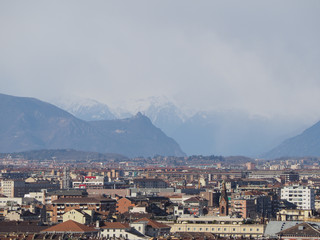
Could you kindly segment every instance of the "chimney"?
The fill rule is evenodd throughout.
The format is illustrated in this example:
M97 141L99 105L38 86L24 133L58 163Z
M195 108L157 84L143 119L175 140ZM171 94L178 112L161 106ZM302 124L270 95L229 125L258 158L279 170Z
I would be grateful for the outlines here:
M100 223L98 219L96 222L96 228L99 228L100 227Z

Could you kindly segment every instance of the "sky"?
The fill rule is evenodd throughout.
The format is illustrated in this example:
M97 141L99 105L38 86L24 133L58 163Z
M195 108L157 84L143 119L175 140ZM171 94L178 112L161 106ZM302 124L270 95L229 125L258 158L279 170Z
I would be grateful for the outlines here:
M210 110L219 109L233 109L266 116L281 115L306 119L310 121L320 120L320 110L318 106L320 99L320 1L279 0L257 1L168 0L106 1L61 0L51 1L12 1L0 1L0 89L1 93L19 96L35 97L44 100L49 100L59 96L75 96L94 99L112 106L118 106L125 102L156 96L167 96L179 105L192 109Z

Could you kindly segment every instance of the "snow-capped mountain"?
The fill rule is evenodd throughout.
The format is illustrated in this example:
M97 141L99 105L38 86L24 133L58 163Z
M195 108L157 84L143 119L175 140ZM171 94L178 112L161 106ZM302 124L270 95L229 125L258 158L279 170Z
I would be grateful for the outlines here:
M105 104L92 100L84 100L62 105L58 105L81 119L88 120L121 119L131 117L140 112L149 118L153 124L178 142L183 150L189 155L195 154L210 155L244 155L253 157L267 151L278 144L286 138L293 136L305 126L293 119L274 118L270 118L259 116L252 116L247 113L239 111L199 111L195 112L182 110L174 101L165 97L150 97L152 98L142 99L121 104L121 108L110 108Z
M79 118L86 121L103 120L110 120L117 119L117 117L112 113L107 105L91 99L72 99L71 98L64 100L60 100L56 102L56 105L72 114L78 118Z

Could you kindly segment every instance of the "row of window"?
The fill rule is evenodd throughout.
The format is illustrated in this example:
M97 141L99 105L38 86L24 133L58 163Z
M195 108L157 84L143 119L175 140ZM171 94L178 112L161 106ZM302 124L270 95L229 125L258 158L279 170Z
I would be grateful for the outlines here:
M195 227L194 226L193 231L210 231L209 228ZM219 232L223 231L223 232L227 231L227 228L211 228L212 233L213 232L215 231ZM253 228L249 228L248 231L253 232L254 230ZM247 228L243 228L242 231L245 232L247 231ZM191 229L193 228L188 227L187 229L188 231L192 231ZM232 228L232 230L233 232L237 231L236 228ZM260 228L256 228L256 231L259 232L260 230ZM179 231L181 231L181 227L178 227Z

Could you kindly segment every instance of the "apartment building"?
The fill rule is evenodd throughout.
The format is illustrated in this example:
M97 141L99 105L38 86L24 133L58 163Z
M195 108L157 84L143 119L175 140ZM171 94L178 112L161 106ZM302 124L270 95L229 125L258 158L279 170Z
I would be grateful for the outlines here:
M252 219L256 217L257 215L255 200L253 199L235 199L233 202L233 211L239 215L241 217L246 218L250 218Z
M69 211L74 209L87 210L92 210L96 212L115 212L116 200L109 198L96 198L86 197L80 198L76 197L74 198L62 198L52 201L51 205L47 207L47 217L49 222L62 222L63 220L63 214Z
M135 188L167 188L168 186L168 185L164 180L155 178L156 179L146 178L141 178L139 179L134 179L134 184Z
M108 182L108 177L106 176L85 176L83 181L81 181L73 182L73 188L78 189L104 189Z
M22 197L30 192L40 192L44 189L49 190L55 190L59 189L59 185L46 180L44 180L33 182L25 182L24 180L18 179L7 179L6 181L4 178L1 182L2 192L2 194L8 197Z
M25 182L22 180L15 179L13 180L9 179L7 180L3 179L1 182L2 192L3 195L13 198L14 197L23 197L25 193Z
M298 209L315 209L315 198L314 189L310 188L311 187L297 185L293 185L291 186L287 186L282 188L281 191L281 199L283 199L296 205Z

